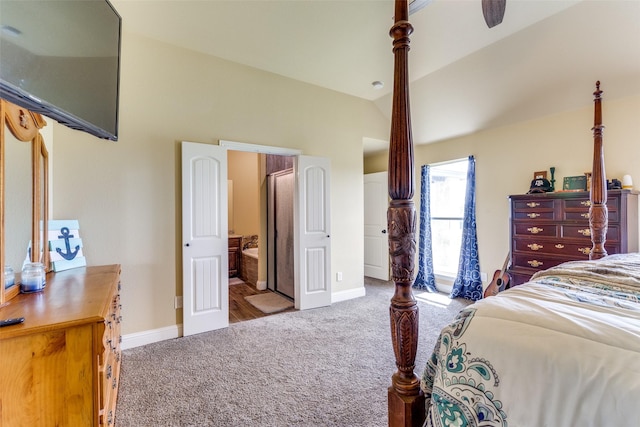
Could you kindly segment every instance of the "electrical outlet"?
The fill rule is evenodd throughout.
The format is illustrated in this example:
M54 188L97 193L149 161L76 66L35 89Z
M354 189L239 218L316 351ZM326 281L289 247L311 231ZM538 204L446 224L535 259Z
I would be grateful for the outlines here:
M183 307L183 297L181 296L176 296L175 299L175 309L178 309Z
M339 282L343 280L343 273L341 272L337 272L336 275L336 280Z

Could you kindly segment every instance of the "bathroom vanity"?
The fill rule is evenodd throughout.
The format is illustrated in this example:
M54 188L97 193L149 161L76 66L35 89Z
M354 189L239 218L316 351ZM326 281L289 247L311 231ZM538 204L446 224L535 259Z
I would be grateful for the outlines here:
M240 275L241 261L241 255L242 235L230 235L228 238L228 261L229 277L235 277Z

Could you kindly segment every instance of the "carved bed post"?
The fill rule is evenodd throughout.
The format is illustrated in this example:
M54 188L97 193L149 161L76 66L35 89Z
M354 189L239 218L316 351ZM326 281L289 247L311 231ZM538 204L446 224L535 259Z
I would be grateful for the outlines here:
M607 190L607 186L604 161L603 138L603 131L601 107L601 98L600 81L597 81L594 96L594 127L592 128L594 141L592 178L590 194L590 213L589 218L593 246L589 256L591 260L602 258L608 254L604 246L608 227Z
M418 339L418 307L411 290L414 268L416 216L413 200L414 188L414 165L409 103L408 74L409 35L414 31L408 20L408 0L395 0L395 23L390 32L393 42L394 64L394 83L388 170L389 178L389 195L391 199L388 210L389 250L392 267L392 277L395 284L395 293L391 300L390 310L391 335L398 370L392 377L392 384L388 391L389 425L395 427L420 426L425 418L424 397L419 386L419 380L414 371Z

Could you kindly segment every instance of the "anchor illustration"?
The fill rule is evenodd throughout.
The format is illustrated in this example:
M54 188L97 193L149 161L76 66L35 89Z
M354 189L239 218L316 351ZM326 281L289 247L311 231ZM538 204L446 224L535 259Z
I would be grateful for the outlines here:
M56 248L57 253L58 253L66 260L73 260L76 256L80 249L80 247L78 244L75 248L75 251L71 251L69 239L74 237L74 235L69 235L70 232L67 226L60 229L61 234L57 237L65 239L66 253L63 253L60 248Z

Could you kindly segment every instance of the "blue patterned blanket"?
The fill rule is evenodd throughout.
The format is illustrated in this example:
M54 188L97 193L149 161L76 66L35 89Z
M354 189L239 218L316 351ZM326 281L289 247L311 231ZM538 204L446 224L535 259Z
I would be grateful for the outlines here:
M443 329L422 376L421 386L427 398L427 418L424 426L559 426L640 426L640 254L612 255L597 261L566 263L537 274L528 283L477 302L463 310L452 323Z

